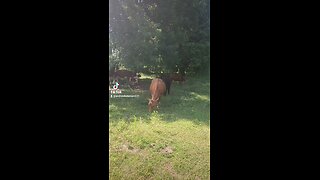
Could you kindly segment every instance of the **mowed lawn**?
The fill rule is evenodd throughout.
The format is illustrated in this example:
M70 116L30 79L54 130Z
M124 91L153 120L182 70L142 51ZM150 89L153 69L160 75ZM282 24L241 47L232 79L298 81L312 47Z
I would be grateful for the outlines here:
M171 85L171 94L161 98L159 109L155 112L149 113L147 108L148 98L150 98L149 87L151 79L144 79L140 81L141 85L139 89L132 90L126 89L122 91L122 94L139 95L139 97L134 97L110 98L109 105L109 178L113 180L122 179L142 180L147 179L210 179L210 129L209 125L210 121L210 83L208 78L198 78L196 79L189 79L182 85L175 82Z

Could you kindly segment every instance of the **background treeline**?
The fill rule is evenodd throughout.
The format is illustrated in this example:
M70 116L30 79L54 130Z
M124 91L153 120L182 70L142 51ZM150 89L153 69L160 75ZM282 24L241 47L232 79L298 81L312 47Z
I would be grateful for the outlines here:
M209 73L210 63L210 7L209 0L142 0L109 0L109 70L123 66L128 69L149 74L164 72L176 72L185 73L191 75Z

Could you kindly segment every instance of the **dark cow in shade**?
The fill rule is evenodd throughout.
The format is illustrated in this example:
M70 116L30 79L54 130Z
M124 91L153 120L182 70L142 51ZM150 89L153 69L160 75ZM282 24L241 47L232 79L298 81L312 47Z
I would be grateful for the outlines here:
M151 99L149 99L148 108L150 113L157 105L158 105L160 101L160 97L166 93L166 86L163 80L158 78L154 78L151 83L150 88Z
M180 83L184 82L185 80L185 76L181 74L177 73L162 73L157 77L163 80L165 82L166 86L166 91L168 94L169 96L170 92L170 88L172 83L172 81L176 81Z
M168 94L169 96L170 92L170 88L172 83L172 80L169 73L163 73L159 75L159 78L163 80L166 86L166 91Z

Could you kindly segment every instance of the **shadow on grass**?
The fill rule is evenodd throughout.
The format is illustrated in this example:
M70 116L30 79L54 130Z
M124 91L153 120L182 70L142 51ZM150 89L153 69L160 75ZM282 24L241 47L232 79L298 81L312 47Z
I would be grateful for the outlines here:
M196 124L203 124L209 126L210 120L210 92L209 90L210 86L210 82L200 82L196 80L191 80L185 84L182 85L178 84L172 84L171 91L170 95L163 96L160 102L159 109L155 110L158 112L149 113L147 105L150 95L148 90L151 80L152 79L145 79L140 81L139 86L140 84L141 88L129 92L140 96L137 98L111 98L109 101L109 122L116 123L120 121L124 121L128 123L138 120L147 123L149 123L153 117L157 116L160 120L168 122L172 122L176 121L183 120L191 121Z
M176 121L183 120L191 121L196 124L204 124L209 126L210 116L210 101L208 96L202 95L192 92L191 92L184 96L166 96L162 97L160 102L159 109L156 109L157 113L149 113L147 104L148 102L148 96L145 92L138 98L126 99L128 98L122 98L114 99L110 101L109 110L109 118L110 122L115 123L119 121L123 120L129 123L138 120L146 123L150 122L152 117L156 115L160 120L168 122L172 122Z
M180 120L186 120L191 121L196 124L204 124L209 126L210 120L210 100L209 96L201 95L198 94L194 92L190 92L185 95L185 96L170 98L163 99L163 100L158 113L162 119L163 120L169 122Z

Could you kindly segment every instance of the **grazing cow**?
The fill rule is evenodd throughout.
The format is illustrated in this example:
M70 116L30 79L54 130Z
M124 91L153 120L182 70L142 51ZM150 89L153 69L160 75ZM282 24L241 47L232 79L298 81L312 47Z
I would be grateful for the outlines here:
M136 73L136 74L135 78L134 76L135 84L138 84L138 81L141 76L139 73Z
M168 94L169 96L170 92L170 88L172 83L172 78L171 80L170 74L166 73L164 73L160 75L159 78L163 80L166 86L166 91Z
M156 78L152 80L150 87L151 99L149 99L148 108L150 113L156 106L157 106L160 101L160 97L166 93L166 86L162 79Z
M179 81L179 83L181 83L185 81L185 76L184 76L181 74L176 73L172 73L170 76L171 80L174 81Z
M135 82L134 80L133 82L137 83L138 81L138 77L140 76L136 75L138 74L131 71L125 70L119 70L115 72L114 75L114 76L116 79L121 78L128 78L129 81L132 81L134 78Z

